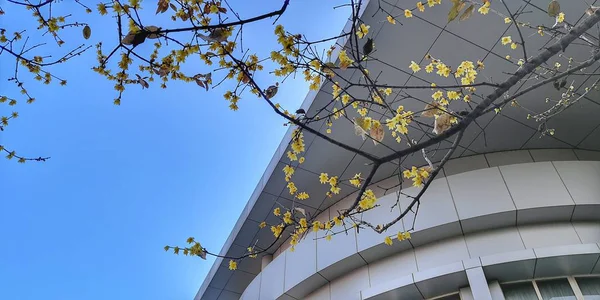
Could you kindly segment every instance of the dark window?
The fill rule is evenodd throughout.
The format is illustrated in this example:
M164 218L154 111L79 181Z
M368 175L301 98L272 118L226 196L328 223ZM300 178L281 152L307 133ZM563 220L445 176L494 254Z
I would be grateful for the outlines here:
M506 300L538 300L538 298L534 288L532 282L524 282L522 283L518 283L502 285L502 290Z
M586 277L584 278L576 278L576 280L585 300L600 300L600 278L596 277Z
M543 300L576 300L573 290L572 290L568 280L565 278L560 279L537 281L537 285Z

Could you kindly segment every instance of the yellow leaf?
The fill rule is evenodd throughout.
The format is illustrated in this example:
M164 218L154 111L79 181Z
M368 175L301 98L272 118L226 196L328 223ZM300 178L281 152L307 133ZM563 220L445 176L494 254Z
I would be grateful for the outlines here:
M386 245L391 245L393 244L393 240L388 236L389 237L385 237L384 242Z
M396 24L396 21L392 16L388 15L387 17L387 21L391 24Z
M236 270L237 268L237 262L233 260L230 260L229 263L229 269L232 270Z

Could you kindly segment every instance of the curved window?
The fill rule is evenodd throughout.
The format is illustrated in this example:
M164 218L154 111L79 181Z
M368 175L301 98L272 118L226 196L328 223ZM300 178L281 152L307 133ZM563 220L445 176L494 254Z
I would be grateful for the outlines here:
M524 282L520 283L516 283L504 285L502 287L503 292L506 300L538 300L538 297L534 288L532 282Z
M543 300L577 300L574 293L572 288L567 278L561 278L563 279L544 280L536 282L540 293Z
M435 297L428 300L461 300L459 293L455 293L451 294L442 296Z
M582 277L580 278L576 278L576 281L582 293L584 300L600 300L600 277Z
M501 286L506 300L600 300L600 277L565 277L567 278L547 279L537 279L537 280L503 284Z

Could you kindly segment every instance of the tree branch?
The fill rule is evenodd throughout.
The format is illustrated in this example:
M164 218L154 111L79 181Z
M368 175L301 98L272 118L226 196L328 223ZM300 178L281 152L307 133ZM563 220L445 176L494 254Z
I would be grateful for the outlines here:
M283 6L279 10L251 18L228 23L223 23L215 25L199 26L186 27L182 28L171 29L159 30L153 33L160 34L164 34L178 32L192 31L205 30L219 28L225 28L230 26L241 25L257 21L275 16L279 16L283 14L286 10L289 4L289 0L284 0Z
M523 65L521 69L501 84L494 92L490 94L465 117L460 122L441 134L435 137L408 148L386 156L379 159L378 163L385 163L417 151L440 142L461 131L471 124L472 122L484 113L484 110L527 75L534 71L536 68L547 61L575 40L582 34L600 21L600 10L597 10L594 14L590 16L579 25L573 28L564 36L537 56L532 59Z
M414 205L420 202L421 198L424 194L430 185L446 163L450 158L458 146L464 134L464 130L460 130L458 134L450 149L443 158L440 162L438 166L430 175L427 181L421 189L419 193L415 196L411 202L401 214L395 219L378 228L380 229L375 231L379 233L383 232L403 218L410 211L411 211ZM415 216L416 219L416 213Z

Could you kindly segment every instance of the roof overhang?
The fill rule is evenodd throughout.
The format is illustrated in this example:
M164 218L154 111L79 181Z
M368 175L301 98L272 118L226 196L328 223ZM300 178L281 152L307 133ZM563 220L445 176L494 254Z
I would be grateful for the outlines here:
M446 23L451 3L447 1L423 13L415 12L412 19L401 20L403 24L392 25L384 21L388 14L378 10L379 4L392 15L401 15L405 7L412 9L415 2L363 0L361 20L371 26L370 35L374 38L376 50L372 55L376 60L367 62L366 66L371 74L376 74L379 83L394 85L418 85L427 86L433 81L439 85L457 83L452 80L423 72L413 74L408 67L410 61L421 63L428 52L450 66L456 66L464 60L482 60L486 66L477 77L498 83L506 79L508 74L516 71L515 61L523 55L521 49L513 50L499 42L502 36L511 35L515 40L518 35L514 28L496 16L475 14L467 21ZM467 129L454 158L498 151L545 148L573 148L600 150L600 100L600 93L594 90L548 122L548 127L557 129L555 135L541 136L537 129L539 124L527 118L528 111L520 107L506 106L500 114L491 113L481 117ZM285 188L286 184L281 170L288 162L286 155L292 132L291 127L286 134L220 252L223 256L241 256L248 246L255 243L258 248L266 248L275 239L269 229L259 231L258 224L263 221L274 224L279 222L271 213L276 205L291 206L292 200ZM318 174L325 172L347 178L357 173L368 173L367 160L320 139L309 133L305 133L306 161L295 170L294 181L299 189L307 192L311 197L300 204L311 216L316 214L357 190L352 186L342 183L342 194L326 197L328 187L318 183ZM241 261L236 272L229 271L226 262L217 258L198 292L196 299L217 299L223 290L239 295L261 269L261 258ZM398 144L388 134L383 143L394 147L389 148L366 141L355 135L352 124L347 121L334 122L330 137L378 156L382 156L407 146L405 142ZM524 10L523 19L533 24L544 24L551 27L554 22L544 10L549 2L545 0L505 1L512 11ZM529 110L540 112L554 104L543 100L560 98L560 93L550 84L521 97L518 102ZM392 106L404 105L405 110L420 111L431 99L431 89L409 90L410 98L395 97ZM310 91L301 106L310 115L331 100L331 84L325 83L319 91ZM569 56L577 63L590 58L590 47L572 45L560 56L550 60L549 67L557 61L566 67ZM528 55L533 56L556 39L547 35L542 37L524 29ZM586 3L577 1L562 8L572 26L584 18ZM568 77L568 84L572 83L578 95L599 76L589 75ZM375 183L393 175L399 167L393 163L381 167L374 177ZM417 141L432 136L431 127L414 127L410 137ZM425 165L421 152L403 158L402 165ZM532 77L509 90L512 95L537 80ZM470 109L474 105L462 102L450 106L455 111ZM428 154L433 161L439 161L446 152L442 150ZM347 69L341 76L358 80L359 74ZM366 89L352 88L351 94L368 97ZM492 87L479 87L477 95L486 95L492 91ZM313 128L326 132L325 121L313 123ZM340 38L332 58L347 42L345 38ZM598 73L599 64L594 64L585 73ZM496 2L491 7L503 13L507 11ZM452 141L443 141L440 149L449 147ZM353 24L349 20L343 31L348 32ZM598 28L588 31L598 38ZM278 241L270 252L274 252L283 241ZM357 114L348 111L350 119ZM423 120L431 125L434 120ZM549 75L538 74L539 79ZM397 3L396 9L389 2ZM510 54L512 62L505 58ZM473 102L481 100L474 97Z

